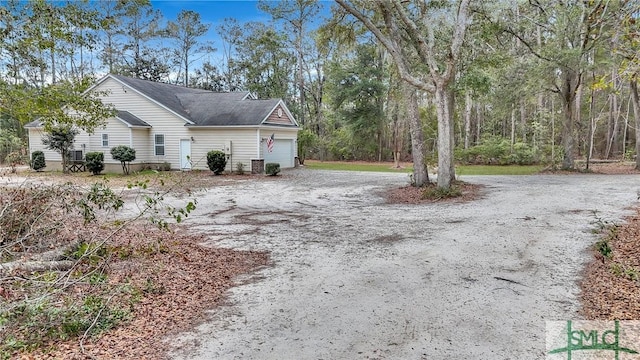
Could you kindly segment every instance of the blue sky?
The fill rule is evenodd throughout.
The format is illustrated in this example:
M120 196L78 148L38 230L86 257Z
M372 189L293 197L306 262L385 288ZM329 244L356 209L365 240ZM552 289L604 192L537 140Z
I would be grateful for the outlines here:
M240 0L151 0L153 7L161 11L165 20L175 20L178 13L182 10L192 10L198 12L201 16L202 22L211 25L205 40L213 41L213 48L220 49L221 45L220 37L216 34L216 27L226 18L236 18L240 24L251 21L267 22L271 21L271 15L260 11L257 7L257 1ZM334 2L330 0L319 0L322 7L321 12L317 18L315 25L317 26L321 24L323 18L330 16L330 7ZM199 66L200 62L207 60L212 61L215 65L221 54L220 50L206 55L202 54L197 60L195 65Z
M257 7L257 1L239 0L152 0L154 8L161 10L165 18L173 21L181 10L192 10L197 12L201 15L203 22L211 24L210 32L210 36L215 37L215 28L225 18L229 17L237 19L240 23L252 21L270 22L271 16L261 11ZM324 15L328 16L330 8L334 1L322 0L319 2L323 8L322 12L318 18L319 21Z
M231 0L187 0L183 1L169 0L157 0L152 2L153 6L161 11L166 19L175 19L177 14L182 10L192 10L198 12L202 16L203 22L212 24L213 31L217 24L227 17L231 17L235 18L241 22L250 21L264 21L266 22L270 20L270 16L257 9L257 1Z

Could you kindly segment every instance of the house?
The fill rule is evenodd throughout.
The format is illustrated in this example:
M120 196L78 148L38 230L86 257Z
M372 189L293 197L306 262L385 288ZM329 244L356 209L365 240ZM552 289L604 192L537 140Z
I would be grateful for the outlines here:
M283 169L297 166L297 134L300 129L294 118L281 99L259 100L249 92L220 93L109 74L86 91L108 95L100 96L102 102L113 104L118 113L107 121L92 134L81 131L75 138L74 157L80 157L88 152L103 151L106 171L119 171L120 163L111 157L110 149L119 145L126 145L136 150L136 160L130 164L132 169L168 167L181 170L208 169L206 155L210 150L222 150L227 156L227 171L236 170L239 163L243 164L246 171L260 173L264 171L264 163L277 162ZM42 143L43 128L37 120L24 126L28 129L30 153L37 150L44 151L48 169L61 169L61 156L54 151L46 149Z

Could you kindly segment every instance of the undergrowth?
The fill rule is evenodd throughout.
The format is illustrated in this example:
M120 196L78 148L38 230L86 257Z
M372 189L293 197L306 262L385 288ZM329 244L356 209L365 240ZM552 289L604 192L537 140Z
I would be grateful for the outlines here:
M640 270L634 266L625 264L614 258L614 250L612 246L619 238L619 234L620 226L609 221L604 220L598 216L597 211L593 211L593 215L597 218L593 223L597 226L594 232L601 234L601 238L595 243L594 247L597 253L602 256L602 262L608 261L609 272L615 276L626 278L633 281L637 281L640 280Z
M430 184L426 186L424 190L422 195L423 199L434 200L442 200L452 198L456 198L464 195L457 183L452 183L449 188L445 188L439 187L434 184Z
M195 201L189 202L185 208L170 207L163 203L164 193L149 193L146 182L130 184L128 191L140 190L135 198L141 212L126 219L116 219L115 214L124 204L123 194L116 193L103 183L97 183L87 189L70 184L56 185L35 185L0 188L0 360L18 357L24 353L54 347L57 341L77 339L82 347L85 340L92 338L131 319L135 305L144 294L160 291L153 283L132 283L129 278L114 278L110 271L115 261L147 257L167 250L167 246L162 243L162 237L151 231L140 234L126 232L129 225L140 219L149 219L155 227L153 231L170 230L167 218L180 222L195 209ZM132 244L134 236L141 238Z

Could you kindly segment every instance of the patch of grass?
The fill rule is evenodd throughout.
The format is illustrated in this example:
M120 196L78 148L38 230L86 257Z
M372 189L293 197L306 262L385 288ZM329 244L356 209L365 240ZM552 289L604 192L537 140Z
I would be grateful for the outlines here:
M332 161L328 162L312 161L306 160L304 166L310 169L327 170L357 171L382 172L409 173L413 171L412 167L401 168L399 169L393 168L393 164L389 163L378 163L374 162L370 163L335 162Z
M308 169L329 170L358 171L386 172L403 173L410 173L414 170L412 166L408 166L400 169L394 168L392 163L381 163L373 162L369 163L355 162L336 162L332 161L324 162L306 160L305 165ZM521 166L515 165L502 166L500 165L462 165L456 167L456 171L457 175L531 175L540 172L544 167L540 165ZM430 172L434 169L430 167Z
M0 311L0 324L6 324L0 333L5 339L0 341L0 359L8 359L20 352L27 352L42 348L48 343L81 337L85 333L89 336L96 336L122 323L130 320L132 316L130 307L122 306L118 304L111 305L108 300L114 297L113 294L107 299L108 293L99 294L92 294L75 298L70 296L57 298L45 297L39 301L25 303L9 311Z
M459 175L532 175L540 172L544 167L540 165L527 165L523 166L517 165L509 165L505 166L495 165L465 165L465 166L456 166L456 174Z

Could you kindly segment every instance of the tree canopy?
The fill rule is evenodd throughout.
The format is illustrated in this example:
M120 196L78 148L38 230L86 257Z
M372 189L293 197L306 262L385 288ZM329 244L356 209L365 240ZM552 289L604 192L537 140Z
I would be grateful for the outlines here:
M56 124L92 131L114 110L100 105L95 94L85 92L105 72L217 91L249 90L261 98L283 98L311 141L301 141L306 158L326 159L381 160L423 162L438 173L438 185L447 188L455 177L454 163L467 162L518 163L524 160L572 169L578 160L639 158L640 100L638 96L638 3L597 0L589 2L531 2L458 0L453 2L337 0L333 3L305 0L254 3L270 21L246 22L231 18L223 19L212 29L197 11L184 9L170 20L148 0L89 2L56 2L47 0L5 1L0 4L0 144L24 144L26 135L23 125L38 118L48 131ZM214 30L218 36L217 42L210 41Z

